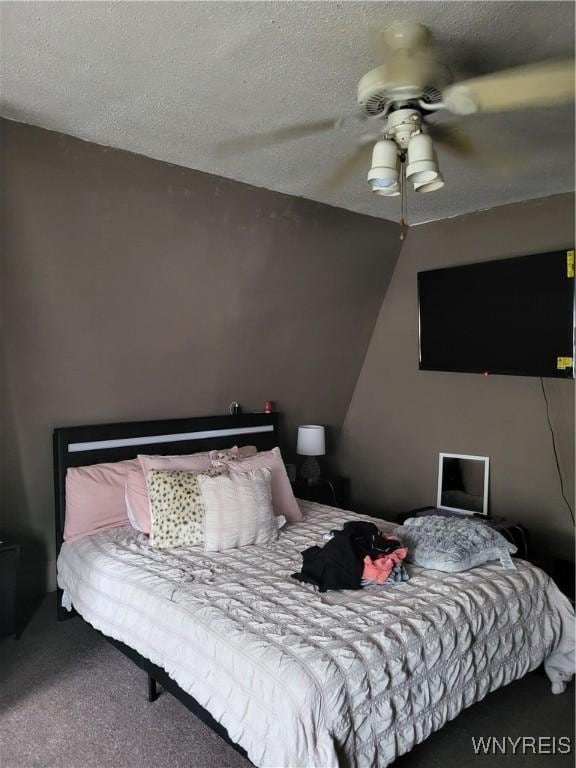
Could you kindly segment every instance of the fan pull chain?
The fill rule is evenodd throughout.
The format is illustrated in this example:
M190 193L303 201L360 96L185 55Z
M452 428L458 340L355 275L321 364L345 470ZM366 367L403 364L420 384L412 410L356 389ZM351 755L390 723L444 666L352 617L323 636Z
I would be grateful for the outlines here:
M407 215L407 206L406 191L407 193L406 174L405 155L403 152L400 156L401 174L400 182L401 202L400 236L401 241L405 240L408 229L406 221Z

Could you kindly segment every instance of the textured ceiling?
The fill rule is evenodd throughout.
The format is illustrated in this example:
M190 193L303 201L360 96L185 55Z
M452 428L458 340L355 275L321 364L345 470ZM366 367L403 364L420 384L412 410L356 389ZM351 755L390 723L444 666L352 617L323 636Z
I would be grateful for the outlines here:
M355 106L355 88L360 76L377 64L367 44L370 31L398 19L413 18L427 23L444 49L444 59L457 75L476 74L544 58L574 53L574 5L570 2L111 2L3 2L1 8L1 115L200 170L381 217L399 220L399 202L371 195L362 172L337 191L324 192L318 182L352 149L359 130L352 127L225 159L215 156L214 145L218 140L350 112ZM461 161L439 150L446 185L443 190L409 199L409 219L412 223L443 218L506 203L572 190L574 186L574 119L572 107L468 118L463 123L482 151L475 160Z

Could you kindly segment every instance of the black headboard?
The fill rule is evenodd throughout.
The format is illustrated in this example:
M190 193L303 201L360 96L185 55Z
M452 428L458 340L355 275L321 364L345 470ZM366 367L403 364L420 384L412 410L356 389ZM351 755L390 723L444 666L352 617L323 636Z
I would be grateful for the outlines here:
M56 557L60 550L63 539L66 504L65 492L67 468L134 458L139 454L179 455L234 446L255 445L259 451L271 449L279 444L279 414L247 413L234 416L230 415L85 426L54 429L53 437L56 545Z

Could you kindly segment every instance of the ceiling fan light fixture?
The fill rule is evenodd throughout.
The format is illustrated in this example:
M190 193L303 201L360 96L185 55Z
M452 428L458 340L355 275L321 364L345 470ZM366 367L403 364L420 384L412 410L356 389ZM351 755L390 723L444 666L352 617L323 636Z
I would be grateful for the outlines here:
M432 182L438 177L439 173L433 144L431 138L425 134L420 133L412 136L408 145L406 175L407 179L416 184Z
M442 188L445 184L444 178L440 172L438 172L437 177L433 180L429 182L420 182L414 183L414 188L416 192L423 193L432 192Z
M399 167L398 148L393 140L384 139L377 142L374 146L372 154L372 163L367 178L373 192L380 195L387 196L398 194L399 182Z
M407 167L407 178L415 184L423 184L432 182L439 176L438 171L433 161L419 161Z
M379 188L372 185L372 191L376 194L380 196L391 197L395 197L400 195L400 188L398 184L387 188Z
M370 180L371 187L374 192L382 194L387 194L394 189L398 188L398 182L390 178L374 178Z

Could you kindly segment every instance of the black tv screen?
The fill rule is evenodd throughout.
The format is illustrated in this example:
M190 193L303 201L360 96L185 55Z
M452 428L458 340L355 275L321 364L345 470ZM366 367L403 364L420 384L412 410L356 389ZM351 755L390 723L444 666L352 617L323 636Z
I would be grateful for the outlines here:
M570 378L574 375L574 252L563 250L554 252L433 270L418 273L420 352L420 369L427 370L484 373Z

